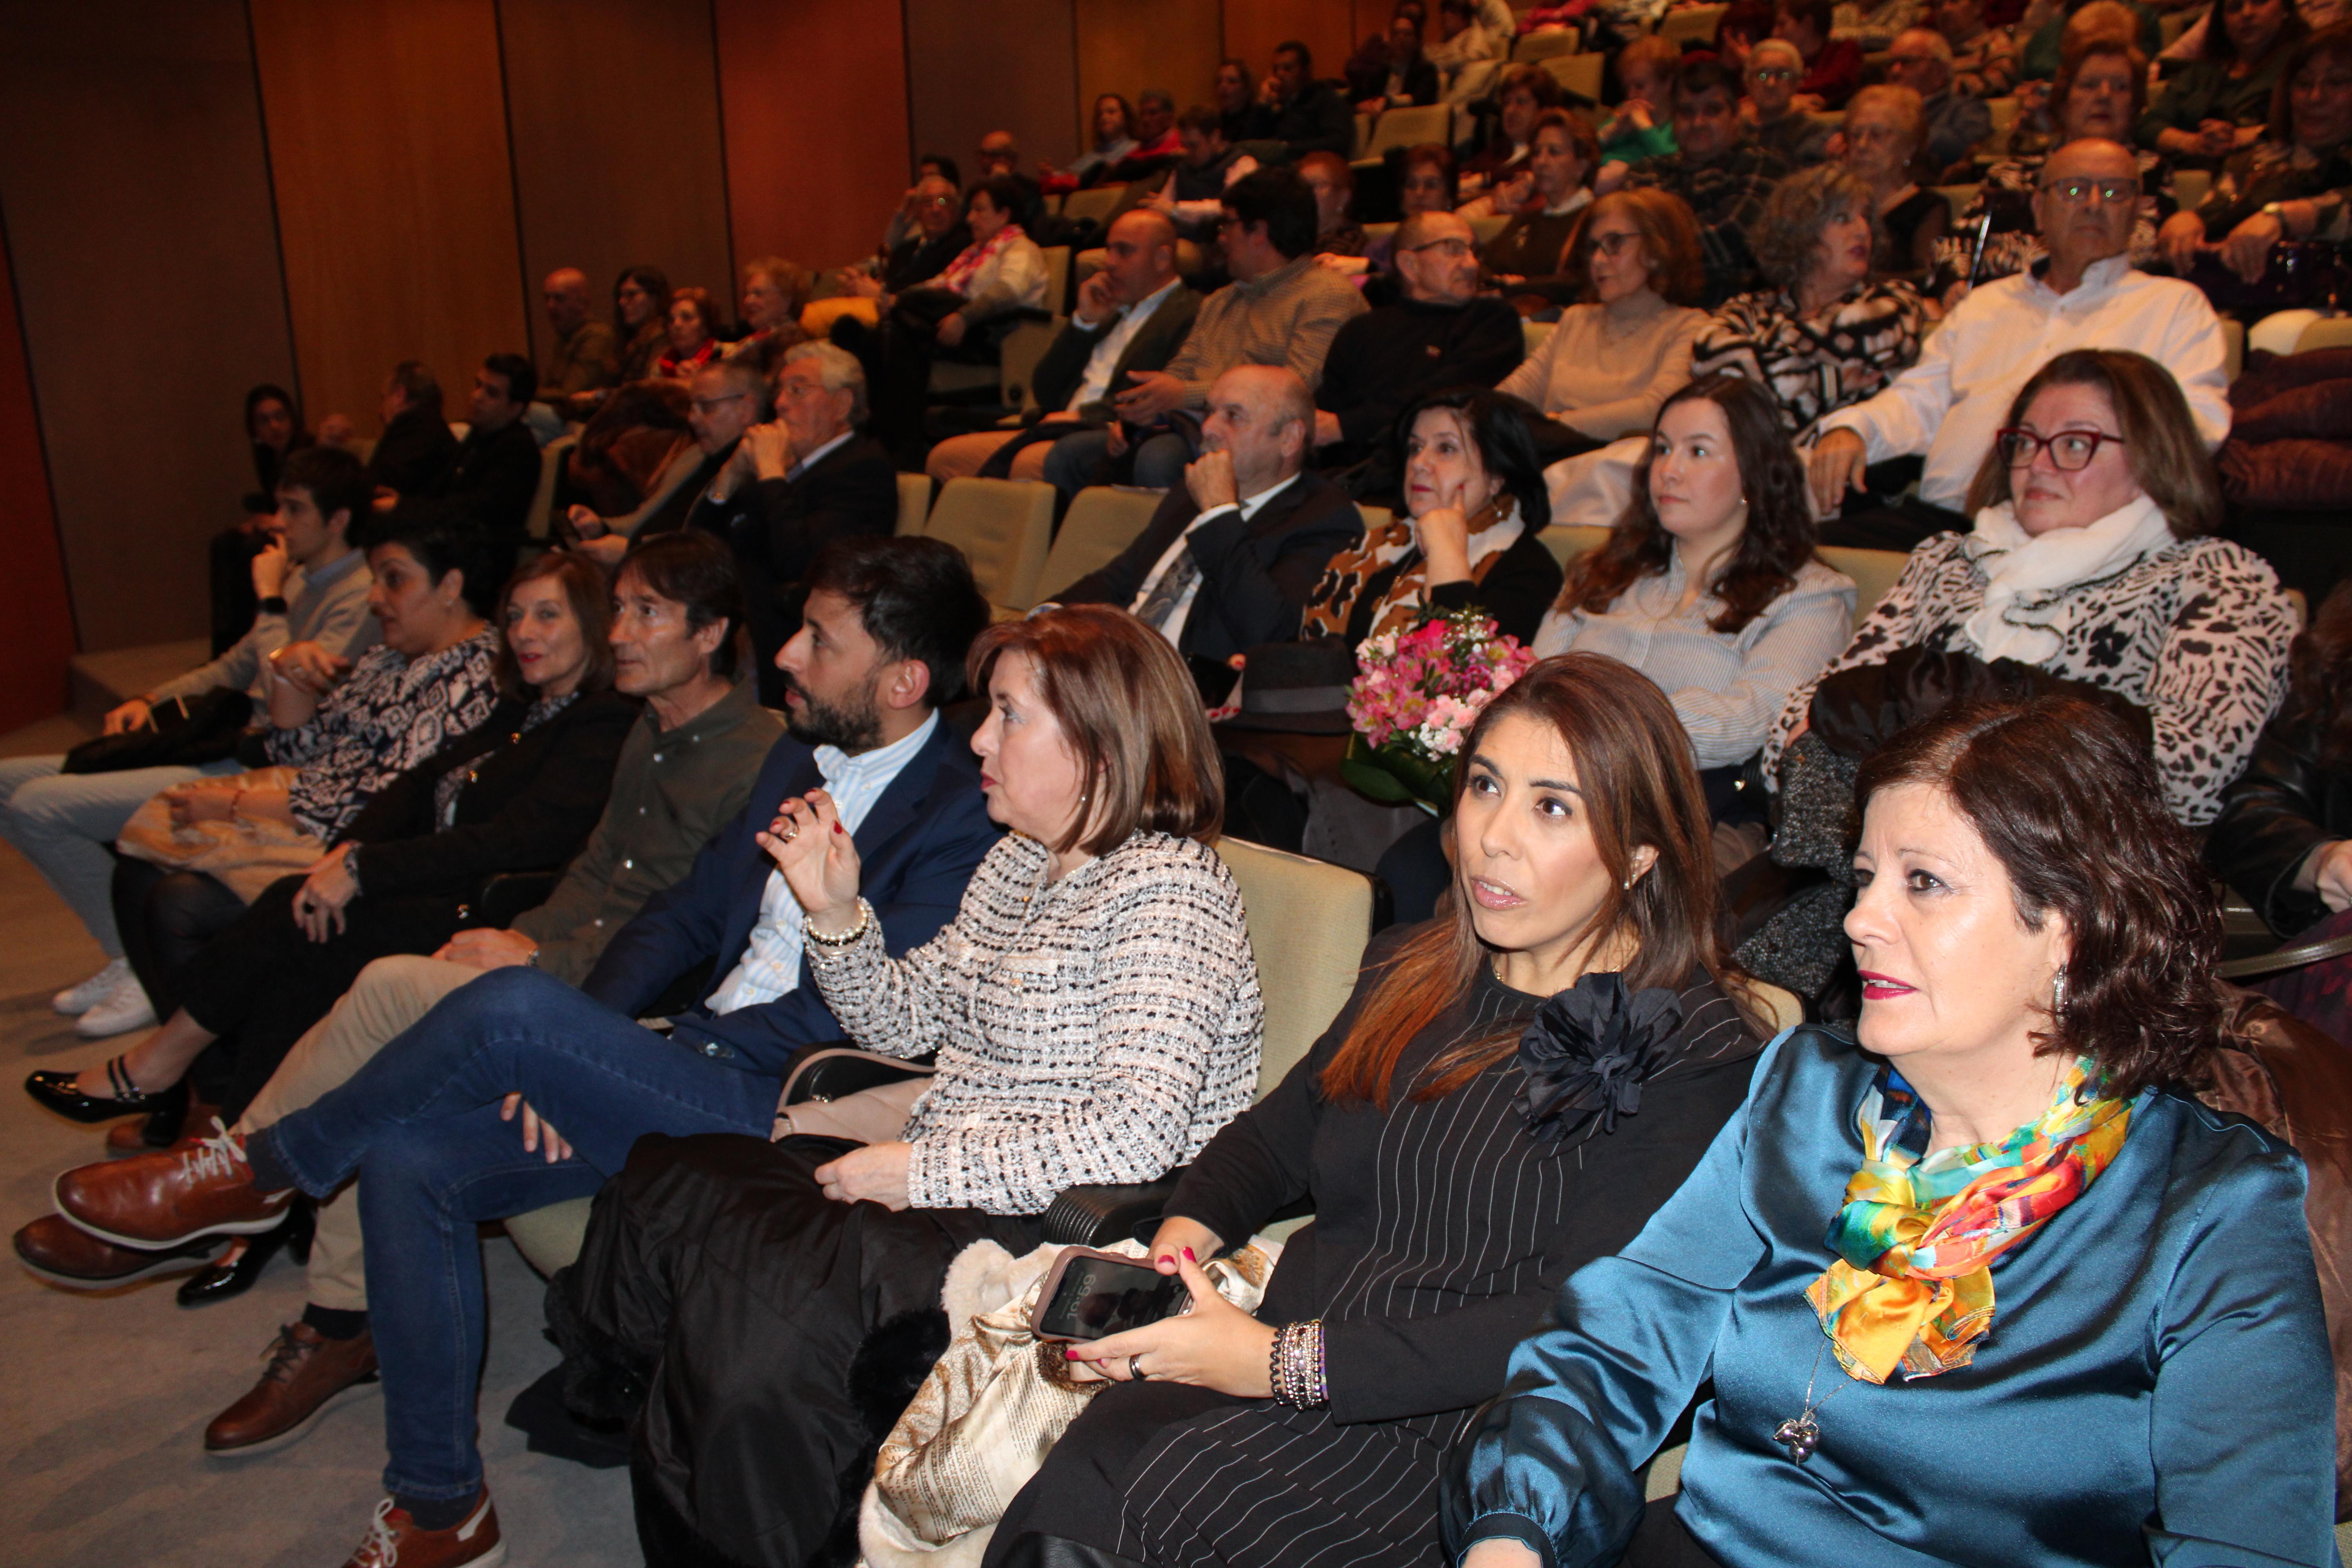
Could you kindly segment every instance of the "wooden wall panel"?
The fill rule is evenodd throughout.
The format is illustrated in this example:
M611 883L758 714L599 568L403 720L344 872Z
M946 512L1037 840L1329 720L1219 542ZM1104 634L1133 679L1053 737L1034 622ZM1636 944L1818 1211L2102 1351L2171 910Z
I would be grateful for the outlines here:
M726 153L727 193L737 258L776 253L821 269L870 254L913 173L908 132L905 44L899 5L866 0L714 0Z
M236 0L9 0L0 16L0 194L56 515L83 647L92 651L197 635L205 627L205 540L240 515L236 500L254 482L240 424L243 394L257 382L291 383L293 365L244 8ZM19 595L37 607L47 577L40 541L49 531L44 510L17 513L12 479L6 529L13 619ZM44 674L43 700L61 689Z
M1222 6L1218 0L1075 0L1077 72L1076 106L1081 145L1091 139L1090 107L1098 94L1118 91L1132 101L1146 89L1163 89L1172 97L1179 111L1192 105L1212 103L1215 69L1222 52Z
M1076 155L1079 116L1073 0L905 0L908 89L915 148L954 155L969 182L974 177L973 156L981 137L992 129L1012 131L1028 164L1041 159L1065 164Z
M1224 54L1246 60L1255 77L1262 79L1270 68L1273 51L1280 42L1295 39L1306 43L1312 53L1314 73L1320 78L1339 78L1356 42L1352 0L1232 0L1223 6Z
M277 199L291 319L310 416L348 412L370 433L386 371L403 358L424 359L438 374L457 418L481 358L493 352L527 349L537 295L522 277L494 0L250 0L249 9Z
M708 7L668 0L498 0L524 278L531 287L558 267L577 266L588 273L602 315L609 312L609 289L623 266L659 266L675 285L698 285L726 294L730 275L725 174L713 31ZM544 357L551 336L541 310L530 310L533 360Z
M5 233L0 230L0 547L9 562L8 613L0 618L0 666L8 675L0 684L0 731L12 730L57 712L68 700L68 664L75 649L74 627L28 363L25 353Z

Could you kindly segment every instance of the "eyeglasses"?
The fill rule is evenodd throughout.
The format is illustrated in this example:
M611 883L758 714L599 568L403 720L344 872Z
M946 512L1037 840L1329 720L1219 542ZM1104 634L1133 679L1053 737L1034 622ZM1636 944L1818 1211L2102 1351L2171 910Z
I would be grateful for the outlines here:
M2122 437L2094 430L2069 430L2046 437L2021 427L2010 427L1997 431L1995 446L2006 466L2016 468L2029 468L2046 448L2055 468L2062 471L2077 472L2088 467L2095 459L2102 444L2126 445Z
M2095 194L2098 201L2110 206L2136 201L2139 194L2137 179L2126 180L2118 179L2099 180L2072 179L2051 182L2041 186L2043 192L2056 195L2063 200L2078 205L2086 205Z
M731 402L741 400L750 395L740 392L735 394L715 398L698 398L691 400L691 406L695 412L707 416Z
M1468 257L1473 249L1471 243L1457 237L1448 237L1405 248L1411 253L1436 251L1452 259L1457 259Z
M1753 80L1769 83L1793 82L1800 79L1801 73L1795 69L1788 68L1758 67L1752 69L1749 74Z
M1622 254L1628 246L1638 242L1642 237L1637 231L1627 230L1591 235L1591 248L1612 258Z

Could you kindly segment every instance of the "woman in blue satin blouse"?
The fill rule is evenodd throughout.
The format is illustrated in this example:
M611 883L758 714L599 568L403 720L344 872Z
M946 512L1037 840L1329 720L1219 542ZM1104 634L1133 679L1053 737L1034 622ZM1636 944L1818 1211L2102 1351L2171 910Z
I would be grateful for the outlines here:
M1864 764L1859 901L1845 923L1864 987L1857 1037L1806 1026L1779 1039L1758 1067L1747 1100L1691 1177L1627 1248L1570 1277L1549 1326L1515 1352L1509 1384L1456 1452L1444 1521L1449 1557L1469 1568L1581 1568L1581 1564L2332 1564L2334 1376L2304 1214L2304 1167L2282 1142L2193 1098L2219 1041L2218 916L2189 837L2165 812L2151 763L2117 719L2074 700L1957 706L1904 733ZM1677 1498L1644 1506L1642 1469L1704 1384Z

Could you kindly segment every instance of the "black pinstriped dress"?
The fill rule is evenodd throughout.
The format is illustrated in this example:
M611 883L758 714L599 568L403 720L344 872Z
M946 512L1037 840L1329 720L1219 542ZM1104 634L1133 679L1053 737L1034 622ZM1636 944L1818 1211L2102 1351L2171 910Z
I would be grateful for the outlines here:
M1390 1109L1327 1103L1314 1087L1396 938L1378 943L1347 1011L1272 1096L1221 1131L1193 1164L1171 1207L1236 1243L1286 1202L1311 1191L1318 1217L1290 1238L1258 1317L1272 1323L1322 1318L1330 1405L1307 1412L1162 1382L1116 1385L1096 1398L1007 1511L991 1542L988 1564L1134 1563L1323 1568L1441 1561L1435 1525L1442 1460L1478 1405L1502 1389L1507 1358L1575 1268L1621 1247L1685 1177L1742 1100L1759 1045L1725 995L1701 973L1684 991L1678 1057L1643 1087L1640 1110L1608 1133L1539 1143L1513 1103L1525 1077L1512 1059L1433 1102L1394 1095ZM1482 973L1466 996L1420 1034L1402 1056L1396 1083L1403 1087L1455 1040L1522 1027L1539 1002Z

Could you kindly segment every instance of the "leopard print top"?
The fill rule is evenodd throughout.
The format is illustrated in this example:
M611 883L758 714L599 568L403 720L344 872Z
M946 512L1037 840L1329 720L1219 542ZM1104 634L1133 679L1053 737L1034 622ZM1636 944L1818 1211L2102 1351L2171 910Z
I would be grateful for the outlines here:
M2071 585L2022 610L2063 637L2063 649L2043 669L2119 692L2152 713L2158 766L2168 808L2184 824L2200 826L2217 816L2221 793L2244 767L2259 733L2285 694L2288 647L2296 630L2295 615L2269 565L2237 543L2199 536L2144 555L2111 577ZM1948 531L1927 540L1913 552L1899 580L1864 621L1842 656L1794 693L1766 740L1762 766L1774 788L1790 733L1806 715L1822 677L1883 661L1898 649L1916 646L1972 651L1962 625L1980 606L1987 578L1972 552L1973 537Z

